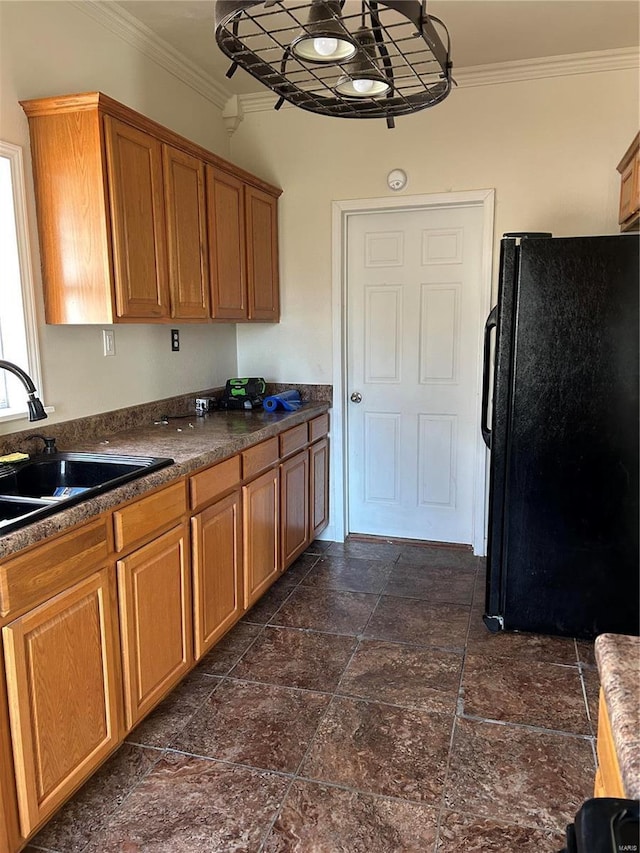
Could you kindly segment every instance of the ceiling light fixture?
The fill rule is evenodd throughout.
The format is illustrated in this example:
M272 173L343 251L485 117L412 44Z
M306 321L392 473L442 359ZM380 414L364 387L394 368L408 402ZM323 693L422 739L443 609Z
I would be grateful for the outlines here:
M391 87L389 82L378 66L375 41L373 33L365 27L361 27L355 35L358 46L358 50L353 60L345 65L344 72L338 80L335 89L336 93L345 97L364 98L379 97L387 93Z
M291 50L296 57L304 61L322 63L335 63L350 59L355 55L357 47L350 35L345 29L341 22L341 9L339 0L313 0L309 12L307 24L299 36L292 41Z
M232 61L227 77L241 67L278 95L276 110L285 102L317 114L347 118L384 118L392 128L395 117L413 113L438 104L447 97L453 84L449 37L443 22L426 12L426 0L361 0L310 0L219 0L215 3L216 41L220 48ZM435 26L443 30L444 44Z

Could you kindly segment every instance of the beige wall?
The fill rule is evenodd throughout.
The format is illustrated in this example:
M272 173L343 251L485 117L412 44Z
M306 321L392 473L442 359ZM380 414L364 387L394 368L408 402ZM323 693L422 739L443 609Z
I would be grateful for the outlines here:
M225 157L229 157L229 144L220 109L71 3L57 2L0 2L0 138L24 148L34 273L38 306L44 401L57 409L50 421L64 420L221 384L236 372L236 347L235 326L183 325L181 329L181 352L171 353L169 328L144 325L116 327L116 357L106 358L102 355L102 328L83 326L56 327L43 324L39 257L36 231L27 121L17 101L21 99L84 91L100 90ZM25 421L11 421L0 428L5 433L29 426Z
M282 323L276 327L238 327L239 373L297 382L323 383L332 381L331 201L394 195L386 186L386 174L396 166L408 172L407 195L487 188L496 188L495 269L499 236L506 230L546 230L558 235L616 233L619 178L615 167L638 129L638 71L618 71L495 85L456 89L443 104L397 121L397 128L388 131L384 122L344 120L315 116L294 108L247 114L231 141L232 159L284 188L280 203Z

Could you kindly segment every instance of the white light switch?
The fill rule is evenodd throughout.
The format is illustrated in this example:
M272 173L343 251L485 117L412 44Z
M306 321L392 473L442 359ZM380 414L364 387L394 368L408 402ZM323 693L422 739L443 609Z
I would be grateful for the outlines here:
M110 329L103 329L103 348L104 356L115 356L115 334L114 330Z

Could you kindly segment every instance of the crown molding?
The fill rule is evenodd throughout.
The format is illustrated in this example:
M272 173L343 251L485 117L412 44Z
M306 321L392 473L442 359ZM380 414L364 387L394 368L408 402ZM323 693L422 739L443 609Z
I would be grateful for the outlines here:
M625 48L539 58L454 69L453 75L459 88L509 83L563 76L624 70L637 70L640 66L640 51L637 47ZM277 99L273 93L267 90L263 93L255 93L239 96L244 114L273 109ZM282 109L291 108L291 104L284 102Z
M625 48L546 57L462 68L452 73L459 87L467 87L516 82L561 76L633 69L640 67L640 51L637 47Z
M75 7L151 59L177 78L200 94L220 109L224 107L232 93L168 43L154 33L145 25L116 4L103 0L69 0L70 4Z

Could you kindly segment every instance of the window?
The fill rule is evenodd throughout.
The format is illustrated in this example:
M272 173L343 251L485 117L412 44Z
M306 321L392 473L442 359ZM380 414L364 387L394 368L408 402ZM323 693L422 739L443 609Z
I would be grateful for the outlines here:
M42 396L34 305L31 260L28 242L24 176L21 147L0 141L0 357L15 363L28 373ZM7 371L0 370L0 421L22 418L27 414L27 395L21 382Z

